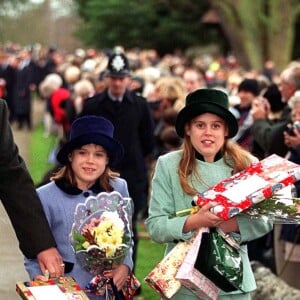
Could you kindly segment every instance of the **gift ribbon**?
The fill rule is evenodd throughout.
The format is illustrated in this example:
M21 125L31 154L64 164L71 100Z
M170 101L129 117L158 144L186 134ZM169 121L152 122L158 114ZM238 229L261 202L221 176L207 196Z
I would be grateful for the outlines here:
M112 288L113 292L115 296L115 300L126 300L124 295L121 289L120 291L119 291L114 283L112 277L110 280L110 284Z
M87 285L85 291L89 293L92 293L98 296L106 296L106 300L114 299L115 300L132 300L135 293L140 284L133 274L130 274L122 290L118 291L113 281L113 279L100 274L93 277L91 281Z
M99 274L92 278L92 279L87 285L85 291L89 293L92 293L98 296L103 296L105 293L107 298L111 293L112 295L112 290L109 286L109 284L110 278L107 277Z

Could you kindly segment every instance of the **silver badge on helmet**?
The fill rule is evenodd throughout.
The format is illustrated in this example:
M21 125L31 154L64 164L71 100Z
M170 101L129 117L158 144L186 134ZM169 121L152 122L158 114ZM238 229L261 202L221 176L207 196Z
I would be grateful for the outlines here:
M120 56L118 55L113 58L115 59L113 59L111 64L113 68L114 69L118 72L122 70L125 66L125 62L123 58Z

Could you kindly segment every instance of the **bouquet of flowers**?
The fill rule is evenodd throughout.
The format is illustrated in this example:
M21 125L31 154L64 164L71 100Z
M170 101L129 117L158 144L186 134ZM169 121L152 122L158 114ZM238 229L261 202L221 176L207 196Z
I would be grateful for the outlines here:
M132 244L131 216L133 208L130 198L124 198L117 192L108 193L104 192L94 196L88 197L84 204L80 204L76 207L71 235L71 243L76 255L76 257L83 269L94 275L101 273L105 270L121 263Z
M264 200L241 212L238 214L243 214L253 219L260 218L271 219L273 223L280 224L300 224L300 198L292 197L288 197L283 194L284 191L282 189L281 193L276 193L271 197L264 199ZM194 206L184 210L178 211L170 217L177 217L186 216L198 212L200 208L199 206ZM211 210L214 211L214 206Z
M272 196L263 200L263 201L256 204L250 208L245 210L243 213L251 218L265 218L272 219L273 223L282 224L300 224L300 198L293 197L293 193L292 190L294 186L290 185L276 193Z
M78 262L83 269L95 276L88 286L89 291L99 295L104 294L107 288L106 285L112 282L103 275L103 271L112 269L122 263L128 251L132 245L132 229L131 218L133 210L133 205L131 199L122 197L117 191L109 193L103 192L95 196L91 196L86 199L85 203L77 205L74 216L74 221L70 236L70 240ZM129 279L132 283L132 275Z

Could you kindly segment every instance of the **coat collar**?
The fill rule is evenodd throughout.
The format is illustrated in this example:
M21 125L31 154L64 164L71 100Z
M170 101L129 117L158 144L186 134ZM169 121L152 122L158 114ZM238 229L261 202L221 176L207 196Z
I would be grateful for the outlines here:
M215 156L214 158L214 162L215 162L221 159L223 156L220 150ZM204 157L198 152L196 150L196 152L195 156L197 160L205 161Z
M133 97L133 93L132 93L128 90L127 89L122 97L122 101L123 103L125 99L129 101L129 102L133 102L134 101ZM101 96L100 101L103 100L105 99L103 98L111 98L109 93L108 92L108 88L107 90L106 88L105 93L101 94L106 97L102 97Z
M55 183L57 186L59 188L64 192L70 195L78 195L84 192L84 191L74 186L73 186L63 178L60 179L55 181ZM90 189L92 192L97 194L105 190L101 187L98 181L96 181L96 182Z

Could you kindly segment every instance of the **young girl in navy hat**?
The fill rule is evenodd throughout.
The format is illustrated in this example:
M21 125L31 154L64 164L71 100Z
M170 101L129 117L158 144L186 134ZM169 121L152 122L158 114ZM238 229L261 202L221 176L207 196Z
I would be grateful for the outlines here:
M89 282L94 276L83 270L76 261L75 255L71 245L69 237L74 219L74 214L77 204L84 203L87 197L91 195L95 196L101 192L106 192L117 191L124 197L129 197L126 181L113 172L110 168L122 159L124 150L121 144L113 138L113 134L114 128L111 122L102 117L94 116L86 116L76 119L72 124L69 141L61 147L57 155L57 160L62 164L62 168L51 178L51 182L37 189L41 201L60 253L62 255L65 266L65 275L73 277L77 282L84 289ZM133 268L132 253L132 249L129 250L122 264L108 273L113 279L115 285L119 291L126 282L127 276ZM36 260L25 259L25 266L27 271L32 279L46 279L41 275L41 271ZM105 299L105 296L102 297L89 294L89 299Z

